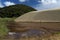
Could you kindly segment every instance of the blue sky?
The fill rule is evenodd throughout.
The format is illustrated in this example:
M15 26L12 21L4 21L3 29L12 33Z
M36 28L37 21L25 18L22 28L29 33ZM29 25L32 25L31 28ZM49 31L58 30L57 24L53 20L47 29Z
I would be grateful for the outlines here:
M24 4L32 7L38 10L47 9L49 8L60 7L60 0L0 0L0 6L1 8L7 6L19 4Z

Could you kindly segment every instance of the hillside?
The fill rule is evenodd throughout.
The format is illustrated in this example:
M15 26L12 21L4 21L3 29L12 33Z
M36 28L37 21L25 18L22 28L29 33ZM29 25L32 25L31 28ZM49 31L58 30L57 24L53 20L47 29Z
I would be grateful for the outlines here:
M37 10L33 8L26 5L20 4L16 4L18 5L7 6L9 7L0 8L0 17L10 17L8 18L13 17L17 17L25 13L32 11L36 11Z

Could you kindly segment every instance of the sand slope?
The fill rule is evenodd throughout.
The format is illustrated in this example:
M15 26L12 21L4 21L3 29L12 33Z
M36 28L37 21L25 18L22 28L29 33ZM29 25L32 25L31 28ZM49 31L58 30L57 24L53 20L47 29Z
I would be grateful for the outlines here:
M53 9L43 10L37 11L29 12L15 19L16 22L22 22L20 21L24 22L27 21L28 22L32 21L33 22L60 22L60 9L58 8Z

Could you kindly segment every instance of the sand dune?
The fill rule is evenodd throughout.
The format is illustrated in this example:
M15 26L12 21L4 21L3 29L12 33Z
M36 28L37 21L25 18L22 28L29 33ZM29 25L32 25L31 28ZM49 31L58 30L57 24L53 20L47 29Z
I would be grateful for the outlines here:
M20 21L25 22L23 21L31 22L29 21L36 22L60 22L60 9L58 8L54 8L56 9L51 9L45 10L35 11L27 13L15 19L15 22L22 22Z
M55 31L60 31L60 9L58 8L54 8L56 9L51 9L45 10L35 11L27 13L19 17L14 20L15 24L14 23L10 25L11 30L14 29L12 30L16 32L19 31L21 32L23 29L23 32L28 30L31 29L37 29L38 30L45 29L42 31L47 30L45 31L49 31L53 32L51 31L57 32Z

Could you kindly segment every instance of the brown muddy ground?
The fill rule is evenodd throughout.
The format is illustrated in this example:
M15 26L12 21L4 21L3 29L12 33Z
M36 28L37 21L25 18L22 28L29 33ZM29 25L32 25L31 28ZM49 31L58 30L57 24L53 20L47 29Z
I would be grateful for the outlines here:
M16 39L12 36L8 37L8 36L4 38L0 38L0 40L60 40L60 34L56 34L52 35L44 37L43 36L41 37L37 36L33 36L29 37L28 36L22 37L18 39Z

